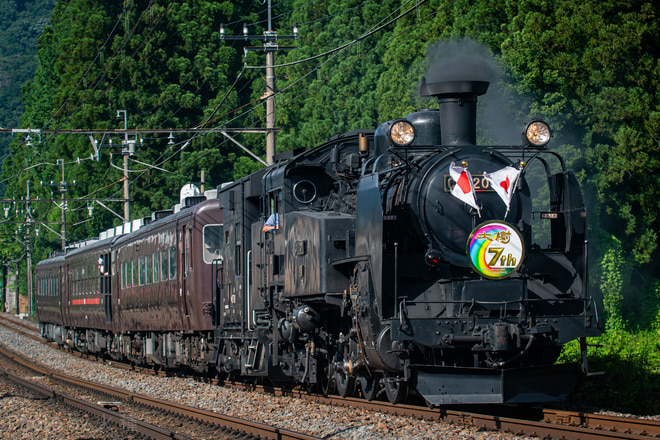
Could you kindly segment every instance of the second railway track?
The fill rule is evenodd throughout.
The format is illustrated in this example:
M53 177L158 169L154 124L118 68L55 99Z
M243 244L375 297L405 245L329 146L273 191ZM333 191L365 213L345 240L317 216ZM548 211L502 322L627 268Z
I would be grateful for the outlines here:
M20 369L30 371L31 379L26 379L16 374L0 370L0 374L4 374L13 381L36 392L49 397L57 397L68 405L137 432L150 438L159 439L169 439L220 438L224 439L253 438L288 440L317 440L315 437L259 423L252 422L137 394L116 388L90 382L39 367L4 349L0 349L0 355L14 363L20 365Z
M660 422L633 418L548 409L533 409L533 416L519 417L524 410L520 407L497 407L497 411L466 411L459 409L430 409L423 407L407 405L394 405L378 401L369 402L363 399L345 399L312 395L300 390L285 390L277 388L268 388L262 391L267 395L279 395L289 398L305 399L322 405L341 406L372 411L384 414L456 424L475 428L479 431L498 431L502 433L509 433L518 438L525 435L544 438L583 439L616 439L620 438L639 439L660 438ZM233 388L254 392L259 387L245 384L232 384ZM26 331L31 338L40 340L34 331ZM196 418L205 420L206 415L201 411ZM432 432L428 435L420 438L432 438ZM325 434L326 438L334 436Z

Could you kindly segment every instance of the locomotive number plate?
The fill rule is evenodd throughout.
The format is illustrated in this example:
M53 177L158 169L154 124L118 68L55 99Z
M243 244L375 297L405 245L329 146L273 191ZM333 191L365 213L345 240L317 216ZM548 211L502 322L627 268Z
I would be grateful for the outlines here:
M477 226L472 232L467 242L467 254L471 267L485 278L492 279L503 279L515 273L520 267L524 257L524 246L521 234L515 227L508 223L501 221L490 221Z
M475 192L494 192L494 190L491 186L489 181L481 174L472 174L473 185ZM453 189L456 184L456 182L452 179L450 175L446 174L444 177L444 191L449 193Z

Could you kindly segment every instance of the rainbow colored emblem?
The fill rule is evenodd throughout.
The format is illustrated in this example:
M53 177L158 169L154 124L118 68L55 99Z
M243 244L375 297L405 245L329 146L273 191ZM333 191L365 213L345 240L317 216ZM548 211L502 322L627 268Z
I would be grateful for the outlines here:
M522 238L518 230L510 224L500 221L489 221L480 225L473 230L467 242L467 252L472 268L486 278L493 279L503 279L515 273L519 268L524 257L524 246Z

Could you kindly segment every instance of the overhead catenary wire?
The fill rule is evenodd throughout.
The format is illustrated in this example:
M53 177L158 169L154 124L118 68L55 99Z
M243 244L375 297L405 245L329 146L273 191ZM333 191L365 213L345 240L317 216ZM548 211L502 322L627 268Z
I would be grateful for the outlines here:
M292 82L282 89L276 92L276 96L279 96L311 74L319 70L324 65L334 59L337 55L341 53L341 49L347 48L349 45L343 45L331 51L332 55L326 60L316 66L304 75L296 80ZM451 0L419 20L421 22L431 17L455 3L458 0ZM393 22L402 18L413 10L417 9L424 1L418 3L412 8L406 11L395 19L390 21L384 25L378 27L379 30L385 27ZM248 111L238 115L234 118L226 122L230 123L240 118L253 111L254 107ZM307 92L304 91L282 104L283 106L287 105L298 97ZM372 48L370 53L387 42L383 41L378 43L376 47ZM404 29L392 38L395 38L404 33ZM295 64L299 64L300 62L309 61L309 58L295 63ZM410 29L414 24L405 28ZM350 43L355 43L359 41L354 40ZM258 120L263 122L263 117ZM374 32L369 31L370 35ZM283 64L280 66L284 66L288 64ZM258 68L256 65L252 68ZM365 39L364 35L361 39ZM259 105L263 105L262 101Z
M379 26L370 30L351 41L340 46L322 53L304 59L271 66L266 66L262 65L258 66L252 66L246 65L246 68L251 69L264 69L268 67L278 68L279 67L285 67L311 61L343 50L367 38L399 20L418 8L421 5L427 2L429 0L419 0L415 5L398 16ZM409 0L398 8L400 9L407 4L416 0Z
M302 60L291 63L283 64L278 66L284 66L296 64L315 59L330 54L338 53L356 43L370 36L404 16L427 1L425 0L420 2L400 15L373 29L367 32L355 39L330 51ZM232 85L228 90L221 101L203 123L196 127L208 125L207 124L225 116L257 101L255 100L249 103L227 112L215 119L214 116L222 106L247 67L248 68L258 68L261 66L244 66ZM181 145L183 146L163 160L157 160L158 163L162 164L168 161L181 151L195 139L206 133L197 133ZM334 56L325 61L297 80L290 84L277 94L282 93L311 74L327 62L334 58ZM242 113L229 121L232 121L245 115L247 113ZM146 170L139 170L138 173L142 173ZM223 141L220 145L225 144Z

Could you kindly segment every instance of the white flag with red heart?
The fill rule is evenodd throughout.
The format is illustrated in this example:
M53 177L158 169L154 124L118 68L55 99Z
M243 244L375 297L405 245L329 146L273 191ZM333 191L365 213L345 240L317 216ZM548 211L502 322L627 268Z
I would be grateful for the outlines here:
M449 169L450 175L451 177L456 183L452 189L451 194L460 200L476 209L480 216L480 209L477 203L471 174L467 169L467 167L456 166L455 162L451 162Z
M516 187L521 170L510 166L505 167L492 173L483 172L483 176L489 182L492 188L501 198L507 206L507 215L509 210L511 200Z

